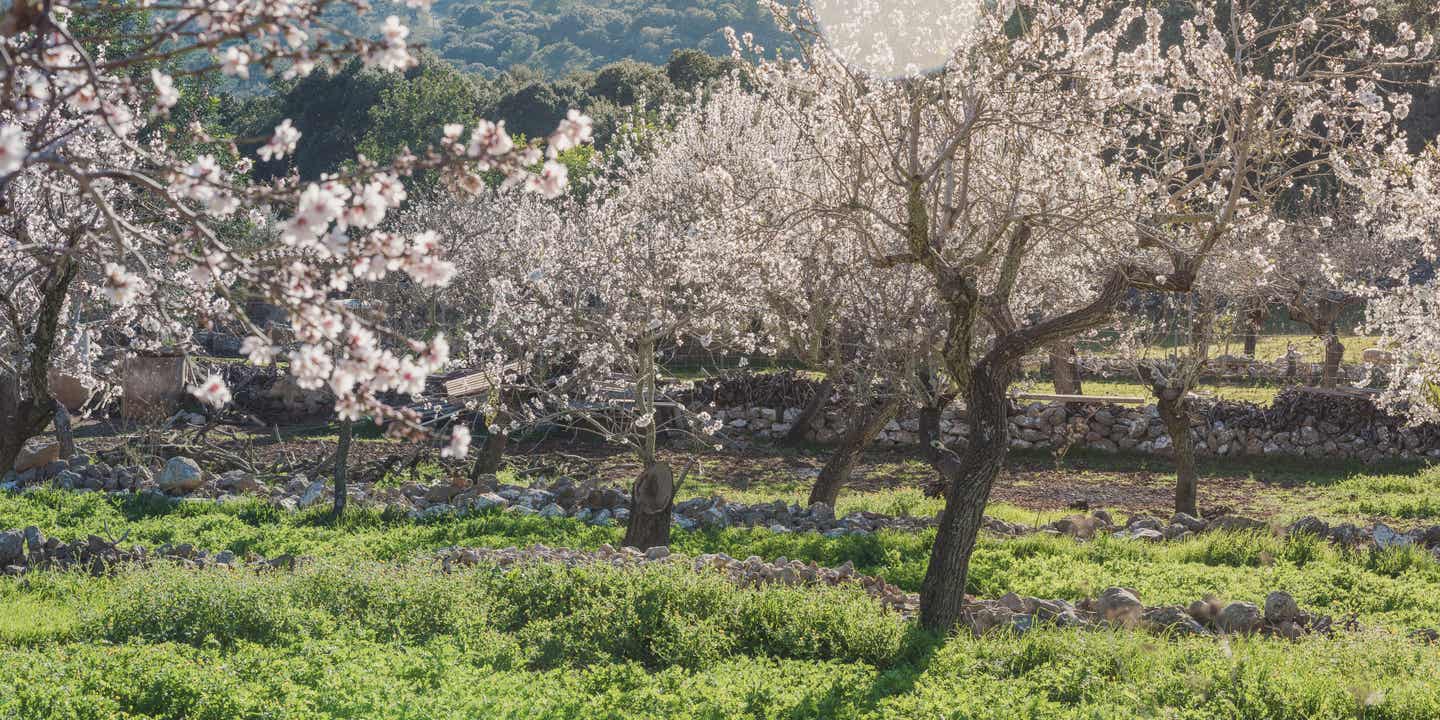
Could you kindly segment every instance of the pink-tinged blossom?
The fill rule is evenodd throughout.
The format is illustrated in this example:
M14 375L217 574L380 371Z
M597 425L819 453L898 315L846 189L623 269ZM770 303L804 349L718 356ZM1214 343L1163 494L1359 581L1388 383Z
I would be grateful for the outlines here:
M243 49L233 46L226 49L222 56L221 69L223 74L240 78L248 78L250 55Z
M265 366L272 363L276 353L275 349L266 338L252 335L245 338L242 342L240 350L241 354L247 357L249 363L259 366Z
M463 459L468 455L471 438L471 433L467 427L460 425L455 425L452 430L448 445L441 452L442 457L457 459Z
M168 75L157 70L151 70L151 79L156 91L155 106L158 111L167 111L178 103L180 97L172 78Z
M222 407L231 401L231 392L223 379L218 374L211 374L199 385L188 387L190 393L203 403L216 408Z
M593 131L591 118L572 108L564 120L562 120L557 129L548 139L550 153L552 157L557 154L591 141L593 137Z
M22 167L27 155L28 150L27 146L28 138L27 134L21 127L13 125L6 125L0 128L0 177L14 173Z
M551 160L546 162L538 175L532 176L528 179L527 189L538 193L547 198L552 199L559 197L563 193L568 181L568 170L566 166L556 161Z
M124 306L133 302L142 290L144 285L143 280L126 270L124 266L113 263L107 263L105 267L105 279L103 290L107 298L115 305Z
M257 155L264 161L278 160L294 152L301 135L300 131L293 126L291 120L287 118L277 126L268 142L257 150Z

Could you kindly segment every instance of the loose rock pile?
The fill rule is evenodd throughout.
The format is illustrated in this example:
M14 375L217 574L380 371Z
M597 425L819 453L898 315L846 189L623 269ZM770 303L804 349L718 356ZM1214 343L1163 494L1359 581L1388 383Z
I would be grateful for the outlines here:
M254 555L241 559L229 550L211 554L186 543L174 545L166 544L152 550L141 546L121 547L123 540L109 540L96 535L68 543L53 537L46 538L37 527L32 526L23 529L0 532L0 574L20 575L33 570L56 570L81 569L97 576L103 574L116 565L129 563L146 564L160 559L194 568L218 567L237 568L243 565L252 568L293 568L297 560L288 554L269 559Z
M334 496L329 482L295 475L282 482L267 483L240 470L211 476L190 458L174 457L155 474L144 468L113 468L81 456L20 474L0 484L0 492L47 484L69 489L118 493L146 493L174 500L183 497L212 499L221 502L246 496L259 496L288 511L330 505ZM446 484L382 487L359 482L348 489L350 503L380 507L424 521L467 512L493 510L551 518L571 518L597 526L621 525L628 520L630 496L620 488L562 478L552 483L529 486L498 484L493 491L483 487ZM1370 544L1383 548L1413 545L1440 554L1440 525L1401 532L1381 523L1366 528L1347 523L1332 526L1314 517L1305 517L1287 527L1274 527L1262 521L1233 514L1201 519L1178 512L1166 520L1141 514L1131 516L1121 525L1103 510L1088 515L1076 514L1036 527L985 516L982 528L999 535L1016 536L1038 533L1065 535L1088 541L1105 534L1119 539L1154 542L1186 539L1211 530L1307 533L1348 547ZM837 518L832 507L820 502L806 508L781 501L747 504L710 496L677 502L671 522L679 529L763 528L776 533L817 532L831 538L869 534L880 530L919 531L937 524L935 516L901 516L862 511Z

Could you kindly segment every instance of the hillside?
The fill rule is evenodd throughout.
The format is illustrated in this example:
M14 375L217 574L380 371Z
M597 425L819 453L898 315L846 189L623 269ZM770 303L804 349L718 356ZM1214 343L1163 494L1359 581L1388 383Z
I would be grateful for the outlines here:
M437 55L463 69L492 76L516 66L526 66L542 71L547 77L558 77L628 59L662 65L674 50L699 49L718 56L729 53L722 31L731 26L739 33L752 32L765 47L778 47L790 40L777 30L770 15L751 0L439 0L427 11L409 10L403 3L377 2L378 18L390 13L409 19L415 40L426 45Z

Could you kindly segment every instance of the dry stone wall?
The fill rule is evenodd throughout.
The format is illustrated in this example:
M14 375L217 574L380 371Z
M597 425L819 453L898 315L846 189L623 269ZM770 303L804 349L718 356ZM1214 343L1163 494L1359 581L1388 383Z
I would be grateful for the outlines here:
M1287 456L1365 460L1440 458L1440 428L1429 425L1414 427L1380 410L1368 399L1294 389L1282 392L1270 408L1234 402L1195 401L1191 430L1198 454L1230 457ZM1014 449L1089 448L1104 451L1167 455L1173 445L1155 406L1031 402L1012 405L1010 442ZM731 435L767 439L785 436L802 413L799 407L778 408L752 405L709 410ZM890 422L876 441L881 446L905 446L920 443L920 420L913 414ZM824 412L813 424L807 435L813 442L830 443L842 436L848 419L838 412ZM940 424L941 441L952 447L964 446L968 429L961 407L944 412Z

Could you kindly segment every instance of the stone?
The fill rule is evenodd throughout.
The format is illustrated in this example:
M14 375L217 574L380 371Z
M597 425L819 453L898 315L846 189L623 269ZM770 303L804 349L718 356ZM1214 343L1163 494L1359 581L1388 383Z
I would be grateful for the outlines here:
M326 489L326 483L322 480L316 480L308 485L303 494L298 501L298 507L303 509L308 508L322 501L324 497Z
M509 505L509 501L497 494L492 492L478 494L471 502L471 507L477 510L485 510L491 508L497 507L502 509Z
M1165 539L1165 535L1160 531L1147 528L1139 528L1130 531L1128 537L1131 539L1153 542L1159 542Z
M1127 527L1132 530L1141 529L1160 530L1163 526L1158 519L1147 515L1138 515L1130 517Z
M1193 516L1186 513L1176 512L1172 517L1170 521L1173 525L1180 525L1192 532L1201 532L1205 530L1208 523L1202 519Z
M1061 533L1079 539L1090 539L1094 537L1097 525L1097 518L1082 515L1071 515L1054 522L1053 527Z
M1293 621L1299 619L1302 614L1295 599L1288 593L1281 591L1275 591L1267 594L1264 605L1264 617L1267 622L1277 624L1287 621Z
M1253 603L1245 602L1233 602L1226 606L1220 611L1215 620L1217 630L1226 634L1246 634L1255 632L1262 626L1263 620L1260 608Z
M1141 622L1148 629L1155 632L1166 632L1184 635L1205 635L1210 633L1184 609L1178 606L1162 606L1145 609L1141 615Z
M13 469L18 474L34 469L42 468L49 464L59 460L60 447L57 442L45 440L32 441L22 448L14 463Z
M232 470L221 474L217 480L217 486L222 489L238 492L258 492L263 490L263 485L253 476L242 470Z
M1109 622L1120 624L1133 624L1139 620L1144 608L1133 589L1118 587L1111 587L1103 591L1097 601L1096 608L1101 618Z
M203 484L204 478L202 470L194 460L181 456L176 456L167 461L163 469L156 479L156 483L161 491L175 493L192 491L198 488Z
M826 503L822 502L817 502L810 505L809 510L809 514L814 518L818 520L835 520L834 509Z
M38 552L45 544L46 540L37 526L28 526L23 530L23 534L27 547L30 552Z
M729 525L729 519L727 514L721 509L717 507L711 507L700 513L699 522L705 526L726 527Z
M1287 534L1295 535L1305 534L1323 538L1329 534L1330 529L1327 523L1313 516L1304 516L1293 523L1288 527Z
M566 517L566 511L560 506L552 502L541 509L538 516L545 518L561 518Z
M16 564L24 559L25 535L17 531L0 532L0 567Z
M655 546L646 550L644 554L645 559L653 561L670 557L670 549L666 546Z
M1012 626L1015 618L1015 613L1002 606L986 604L970 613L970 624L975 635L980 636L985 634L994 629Z
M139 356L126 359L123 363L121 413L124 420L136 422L151 422L163 420L173 416L185 394L184 372L185 358L181 356L165 357L152 357Z
M1404 547L1414 544L1414 539L1409 536L1397 532L1383 523L1377 523L1372 530L1372 536L1376 547L1383 550L1394 547Z

